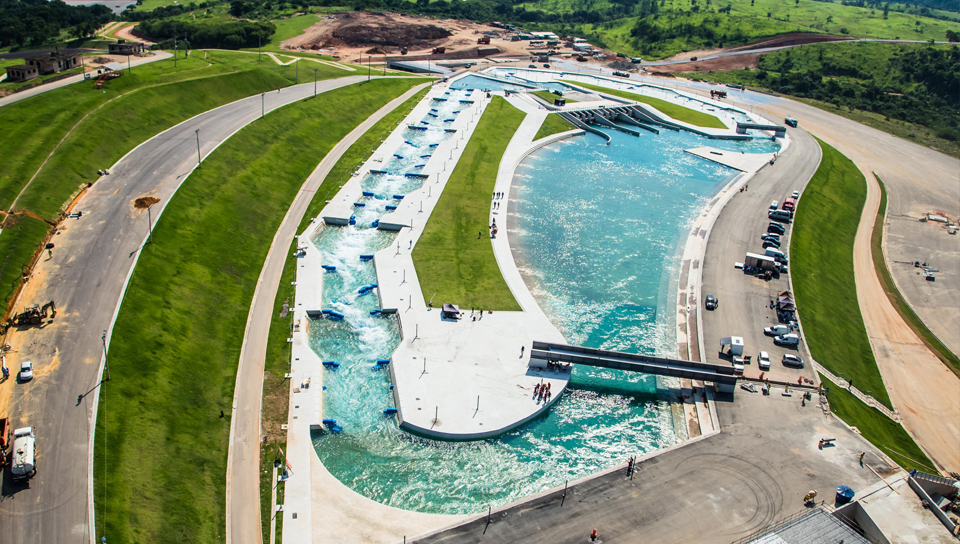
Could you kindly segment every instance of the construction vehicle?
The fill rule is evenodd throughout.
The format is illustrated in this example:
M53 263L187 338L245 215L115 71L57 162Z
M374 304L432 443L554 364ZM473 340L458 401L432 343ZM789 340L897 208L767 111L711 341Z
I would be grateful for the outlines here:
M490 44L491 40L490 41L490 37L482 37L477 40L477 44Z
M575 59L579 62L585 62L588 60L582 55L578 55Z
M408 48L406 47L402 47L401 50L401 55L406 55L408 52Z
M51 319L56 317L57 311L54 301L52 300L42 306L35 304L10 318L3 326L3 333L9 328L16 326L23 326L38 325L49 316Z
M432 54L444 54L447 48L443 47L437 47L432 50Z

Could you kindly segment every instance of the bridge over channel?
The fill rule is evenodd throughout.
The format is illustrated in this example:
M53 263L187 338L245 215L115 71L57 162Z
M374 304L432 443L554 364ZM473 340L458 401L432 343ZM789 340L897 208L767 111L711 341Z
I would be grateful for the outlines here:
M733 393L738 379L732 366L728 366L605 350L545 342L534 341L530 354L530 366L545 367L547 362L559 362L622 370L712 382L718 386L721 392Z

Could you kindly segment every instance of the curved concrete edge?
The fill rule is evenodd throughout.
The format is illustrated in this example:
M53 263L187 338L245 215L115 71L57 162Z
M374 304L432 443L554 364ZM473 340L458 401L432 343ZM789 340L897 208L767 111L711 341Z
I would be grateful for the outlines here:
M435 440L456 442L477 441L496 438L515 430L540 417L545 416L550 409L563 395L569 382L568 381L562 385L557 395L552 397L550 401L539 406L537 410L522 419L500 428L481 433L447 433L435 431L403 421L398 410L399 426L402 430L421 437Z

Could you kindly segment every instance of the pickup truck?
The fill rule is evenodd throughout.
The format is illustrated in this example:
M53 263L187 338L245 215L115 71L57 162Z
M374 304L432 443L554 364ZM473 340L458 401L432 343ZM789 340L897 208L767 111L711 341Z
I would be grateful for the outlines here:
M25 480L31 478L36 474L35 451L35 435L31 426L14 430L14 436L13 449L11 453L11 474L14 480Z

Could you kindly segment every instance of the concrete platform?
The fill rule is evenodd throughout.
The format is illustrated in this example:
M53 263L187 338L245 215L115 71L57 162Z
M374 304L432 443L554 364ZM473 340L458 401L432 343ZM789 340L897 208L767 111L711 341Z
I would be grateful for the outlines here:
M739 171L752 173L757 171L766 165L777 155L773 153L751 153L751 154L731 152L710 147L699 147L697 148L685 149L684 152L728 167Z

